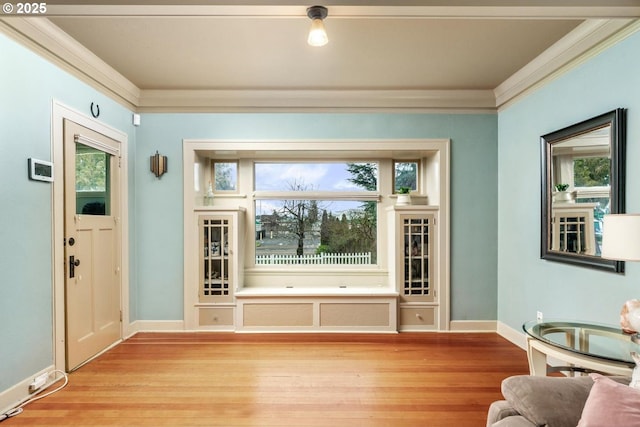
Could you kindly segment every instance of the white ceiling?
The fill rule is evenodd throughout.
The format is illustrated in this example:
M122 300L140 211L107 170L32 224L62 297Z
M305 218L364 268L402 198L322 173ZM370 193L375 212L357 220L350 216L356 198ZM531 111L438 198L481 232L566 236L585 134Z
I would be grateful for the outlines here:
M462 91L493 92L542 54L546 61L553 61L558 54L549 54L558 43L564 43L568 50L608 22L617 22L616 31L640 14L640 0L574 1L568 7L551 0L512 1L430 0L361 2L329 1L323 3L330 11L325 23L330 41L325 47L310 47L305 43L310 21L304 12L310 4L258 1L240 4L201 0L173 6L171 1L95 1L93 5L77 5L77 1L48 1L48 19L132 84L131 95L120 95L136 107L154 104L179 107L180 103L206 106L208 101L187 101L179 98L198 98L197 93L232 98L238 93L276 97L281 93L402 93L403 100L426 94ZM323 107L338 106L339 96L332 101L324 100Z

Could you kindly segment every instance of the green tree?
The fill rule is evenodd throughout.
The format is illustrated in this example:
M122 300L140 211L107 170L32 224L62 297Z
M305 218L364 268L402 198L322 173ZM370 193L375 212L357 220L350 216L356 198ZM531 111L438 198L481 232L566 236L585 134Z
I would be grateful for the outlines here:
M378 167L377 163L347 163L347 170L351 175L348 181L368 191L377 191L377 185ZM377 211L377 202L369 201L362 204L366 212L375 218Z
M327 245L330 241L330 233L329 214L325 208L322 215L320 231L320 246Z
M368 191L377 191L377 182L378 168L376 163L347 163L347 170L351 175L348 181Z
M106 153L95 150L96 151L79 152L76 156L76 191L106 191L107 187L106 179L109 160Z
M603 157L590 157L586 158L574 159L574 187L607 186L610 184L610 178L611 162L609 158Z
M339 218L325 211L323 212L321 226L321 245L317 252L351 253L362 252L370 252L376 256L377 205L376 201L367 201L362 203L362 209L348 211L342 214ZM377 185L378 167L376 163L349 163L346 170L351 174L348 181L368 191L377 191Z
M395 186L394 191L397 192L398 188L405 187L415 190L417 189L417 162L395 162L395 168L394 172L395 176Z

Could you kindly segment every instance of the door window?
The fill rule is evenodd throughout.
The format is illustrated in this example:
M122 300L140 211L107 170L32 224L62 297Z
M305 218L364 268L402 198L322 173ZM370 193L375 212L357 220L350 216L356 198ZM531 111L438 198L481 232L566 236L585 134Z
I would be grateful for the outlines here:
M110 215L110 164L111 156L107 153L80 143L76 143L76 183L75 187L76 191L76 214L93 215Z

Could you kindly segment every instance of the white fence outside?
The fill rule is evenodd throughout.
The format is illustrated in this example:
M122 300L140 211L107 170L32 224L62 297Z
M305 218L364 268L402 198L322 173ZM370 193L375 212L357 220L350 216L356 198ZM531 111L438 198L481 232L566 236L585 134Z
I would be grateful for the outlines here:
M327 264L352 265L371 264L371 252L365 253L333 253L305 254L300 256L292 254L276 254L256 255L255 265L282 265L295 264L314 265Z

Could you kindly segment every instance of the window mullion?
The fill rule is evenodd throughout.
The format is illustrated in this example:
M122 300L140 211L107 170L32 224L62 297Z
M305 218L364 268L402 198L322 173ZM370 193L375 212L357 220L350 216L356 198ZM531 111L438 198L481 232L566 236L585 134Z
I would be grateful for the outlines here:
M263 191L254 191L253 196L254 200L275 200L279 199L292 200L343 200L366 201L381 201L381 194L376 192L369 192L365 193L361 192L319 192L297 191L285 191L281 192Z

